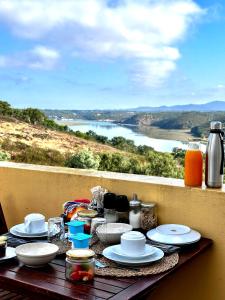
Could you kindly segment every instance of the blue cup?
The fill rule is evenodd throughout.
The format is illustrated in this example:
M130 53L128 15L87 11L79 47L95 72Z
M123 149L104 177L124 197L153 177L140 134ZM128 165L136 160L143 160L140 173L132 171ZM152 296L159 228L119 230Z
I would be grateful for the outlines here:
M85 232L84 231L84 226L85 222L81 221L77 221L76 220L68 222L65 224L68 225L69 229L69 233L72 234L76 234Z
M82 233L76 233L78 234L73 234L69 236L69 240L72 241L72 248L89 248L89 240L91 239L92 235L90 235Z

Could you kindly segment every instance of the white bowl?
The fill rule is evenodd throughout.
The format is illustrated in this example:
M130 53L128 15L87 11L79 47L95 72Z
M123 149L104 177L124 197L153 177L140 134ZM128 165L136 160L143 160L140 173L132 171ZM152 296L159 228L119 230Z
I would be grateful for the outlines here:
M40 267L48 263L55 258L56 255L59 249L55 244L46 243L40 242L36 243L30 243L24 244L19 246L15 249L17 257L21 262L28 266L33 267Z
M135 256L142 255L145 251L145 247L146 239L144 235L144 234L141 233L136 231L125 232L121 237L121 248L123 252L128 254L130 256Z
M131 225L124 223L108 223L106 224L101 225L96 229L96 233L101 242L105 244L116 244L120 243L120 240L121 236L123 233L131 231L133 229Z

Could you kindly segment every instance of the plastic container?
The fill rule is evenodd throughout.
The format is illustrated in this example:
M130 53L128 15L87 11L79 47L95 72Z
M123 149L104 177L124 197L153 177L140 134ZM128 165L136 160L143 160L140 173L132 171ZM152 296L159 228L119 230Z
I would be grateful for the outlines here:
M73 221L67 222L66 225L68 225L69 230L69 234L73 234L82 233L84 232L84 228L85 222L75 220Z
M81 249L89 248L89 241L92 237L92 235L90 235L83 233L78 233L74 235L73 234L69 236L69 239L72 243L72 248Z
M184 178L184 182L186 186L195 187L200 187L202 186L203 172L203 157L202 153L199 148L199 144L195 143L189 143L189 146L187 152L186 150L185 159L185 167Z
M94 251L93 251L89 249L75 249L67 251L66 256L66 271L65 275L67 280L74 282L84 282L93 280L94 276L95 268L95 262L94 255L95 255Z

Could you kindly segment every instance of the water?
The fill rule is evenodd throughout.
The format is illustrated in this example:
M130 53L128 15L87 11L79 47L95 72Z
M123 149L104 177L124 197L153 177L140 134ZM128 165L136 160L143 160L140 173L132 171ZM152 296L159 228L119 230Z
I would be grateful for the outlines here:
M181 141L173 140L159 139L151 138L141 133L135 132L132 128L134 126L127 127L109 122L103 121L81 120L73 120L73 125L69 126L72 130L76 131L78 130L82 132L86 132L91 130L100 135L106 136L110 139L116 136L121 136L127 139L130 139L134 141L135 145L145 145L153 147L155 150L163 152L172 152L173 148L177 147L183 149L187 149L187 144Z

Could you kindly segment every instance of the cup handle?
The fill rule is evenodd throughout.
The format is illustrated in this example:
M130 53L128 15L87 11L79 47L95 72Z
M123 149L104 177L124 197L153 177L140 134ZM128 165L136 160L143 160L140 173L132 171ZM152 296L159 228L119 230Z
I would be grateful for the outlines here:
M30 231L30 225L31 223L28 219L25 223L25 230L28 234Z

